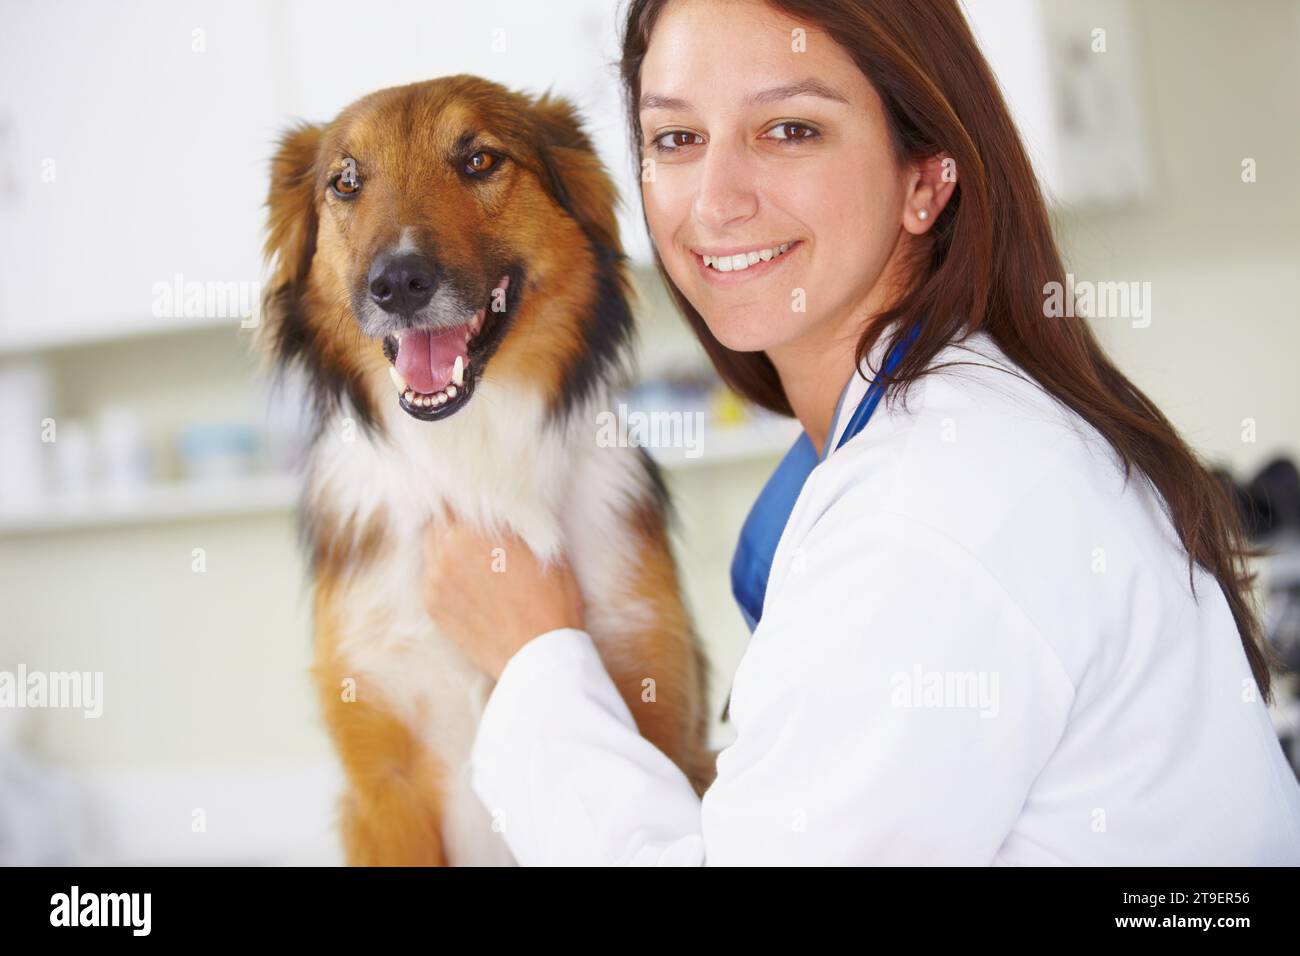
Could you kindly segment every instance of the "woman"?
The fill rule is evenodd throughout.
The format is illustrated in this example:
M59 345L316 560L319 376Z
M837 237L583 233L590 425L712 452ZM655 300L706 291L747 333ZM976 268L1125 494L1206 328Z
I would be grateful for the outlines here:
M474 789L505 823L505 838L521 862L651 863L1300 864L1300 792L1267 719L1268 657L1250 606L1239 526L1219 488L1155 406L1105 358L1083 320L1045 313L1045 289L1065 278L1038 187L998 89L953 0L633 0L627 15L622 66L635 144L654 169L641 190L661 274L725 380L753 402L798 418L805 432L755 506L732 568L737 598L755 629L729 699L737 740L719 755L716 781L700 801L676 766L640 737L583 628L577 587L564 568L543 568L516 542L508 577L464 557L499 545L462 526L428 540L427 605L431 614L497 681L474 748Z

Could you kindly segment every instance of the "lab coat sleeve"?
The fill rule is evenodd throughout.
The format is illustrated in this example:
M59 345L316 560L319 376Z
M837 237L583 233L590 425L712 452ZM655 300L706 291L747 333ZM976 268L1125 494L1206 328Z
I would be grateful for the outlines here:
M605 668L588 633L567 627L533 638L508 661L485 707L472 752L472 784L519 862L525 865L665 864L699 865L703 861L699 798L680 769L643 736Z
M768 591L765 612L734 678L730 712L738 736L719 756L717 779L700 802L677 767L642 737L585 631L552 631L530 642L510 660L488 702L472 753L473 788L495 816L516 858L523 864L988 864L1013 826L1035 777L1060 740L1073 700L1073 687L1050 646L969 550L920 520L847 506L830 508L797 546Z

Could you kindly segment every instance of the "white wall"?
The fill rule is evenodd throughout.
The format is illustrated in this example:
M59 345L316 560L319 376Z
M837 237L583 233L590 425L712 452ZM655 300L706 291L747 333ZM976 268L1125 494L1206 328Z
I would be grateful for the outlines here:
M1153 319L1147 329L1121 321L1098 321L1097 329L1124 370L1148 393L1201 452L1240 469L1253 469L1277 451L1300 458L1300 181L1300 4L1292 0L1143 0L1132 5L1141 39L1142 86L1154 174L1150 198L1137 206L1112 210L1065 210L1058 216L1058 232L1070 266L1080 279L1149 281L1152 287ZM1241 182L1241 161L1248 156L1257 160L1258 182ZM1242 441L1244 419L1255 420L1257 441Z

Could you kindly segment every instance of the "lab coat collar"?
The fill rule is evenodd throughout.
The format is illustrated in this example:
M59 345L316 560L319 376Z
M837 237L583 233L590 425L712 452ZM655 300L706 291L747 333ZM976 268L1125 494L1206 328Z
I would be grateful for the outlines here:
M872 369L879 369L883 363L887 349L891 343L893 337L888 332L878 339L855 373L851 375L841 392L832 420L830 435L818 461L825 461L836 447L855 410L873 381Z

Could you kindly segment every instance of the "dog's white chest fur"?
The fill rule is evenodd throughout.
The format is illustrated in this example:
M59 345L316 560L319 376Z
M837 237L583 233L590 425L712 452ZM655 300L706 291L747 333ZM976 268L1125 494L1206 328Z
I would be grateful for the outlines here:
M340 635L338 652L355 676L358 696L372 693L426 745L447 769L443 832L448 862L454 865L508 863L512 858L490 815L470 789L468 755L492 683L434 628L422 604L422 535L426 522L444 502L467 519L510 526L540 555L563 549L583 590L587 613L586 628L603 648L615 648L618 633L650 625L650 610L627 597L637 546L626 518L629 507L652 494L644 470L633 449L598 447L595 414L572 416L565 430L545 426L542 398L484 378L470 407L441 422L417 422L390 401L384 407L386 438L372 438L344 411L327 425L309 461L304 507L359 529L378 517L396 548L382 559L351 572L338 611Z

